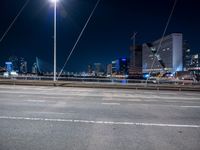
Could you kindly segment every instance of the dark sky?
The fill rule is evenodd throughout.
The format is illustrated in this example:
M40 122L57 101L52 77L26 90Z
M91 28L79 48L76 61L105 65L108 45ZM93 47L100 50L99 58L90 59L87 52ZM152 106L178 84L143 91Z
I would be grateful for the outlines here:
M69 71L81 71L86 70L88 64L92 64L96 62L107 64L117 58L124 56L128 56L129 48L132 43L131 38L133 32L139 32L136 40L137 44L155 40L161 37L174 2L174 0L101 0L99 5L89 23L82 37L65 69ZM36 56L49 63L53 64L53 8L49 2L49 0L30 0L29 3L4 39L0 44L0 65L4 67L4 62L12 55L23 57L28 61L28 65L32 66ZM96 2L96 0L61 0L58 7L57 22L57 57L59 66L63 66L64 63L80 32L84 25ZM200 52L199 40L200 30L200 5L198 0L178 0L173 16L166 33L167 34L175 32L179 32L183 33L184 39L188 41L193 52ZM1 37L9 25L22 7L26 0L0 0L0 37Z

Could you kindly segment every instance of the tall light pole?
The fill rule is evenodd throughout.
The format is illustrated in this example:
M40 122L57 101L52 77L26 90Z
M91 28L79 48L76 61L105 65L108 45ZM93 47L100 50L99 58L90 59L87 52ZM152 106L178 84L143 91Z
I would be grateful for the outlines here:
M54 76L53 80L56 81L56 12L57 4L58 0L50 0L54 5Z

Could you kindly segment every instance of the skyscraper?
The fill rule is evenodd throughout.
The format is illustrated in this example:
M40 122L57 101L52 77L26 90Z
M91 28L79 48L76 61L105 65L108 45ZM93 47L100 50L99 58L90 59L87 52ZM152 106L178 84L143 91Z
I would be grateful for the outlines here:
M112 64L108 64L107 67L107 75L112 75Z
M104 70L105 72L103 65L100 63L94 63L94 71L96 76L101 76L105 73Z
M87 69L87 73L90 74L92 74L93 68L91 64L89 64Z
M127 75L128 73L128 59L126 58L119 58L119 59L112 61L112 75Z
M142 47L143 51L142 57L143 63L142 64L143 69L143 73L154 72L160 72L167 71L173 73L177 71L182 71L183 69L183 45L182 34L180 33L173 33L162 38L152 42L153 43L144 43Z
M129 77L137 77L141 76L142 72L142 46L140 45L138 45L134 47L132 46L130 49L130 57L129 72Z
M34 63L32 67L32 72L33 74L37 74L38 72L38 70L37 63Z
M18 72L19 70L19 60L17 56L11 56L10 58L9 56L9 60L8 58L9 62L12 62L13 66L13 70Z
M27 61L24 60L24 58L20 58L20 72L23 73L27 73L28 72L27 67Z
M187 41L184 41L183 44L183 67L185 71L189 69L187 68L190 68L191 62L192 57L191 52L189 45Z
M196 55L192 55L191 60L191 62L190 67L193 68L199 68L200 66L200 54L194 54Z
M190 66L189 71L193 73L196 80L199 81L200 81L200 54L194 54L196 55L192 55L191 59L191 63Z

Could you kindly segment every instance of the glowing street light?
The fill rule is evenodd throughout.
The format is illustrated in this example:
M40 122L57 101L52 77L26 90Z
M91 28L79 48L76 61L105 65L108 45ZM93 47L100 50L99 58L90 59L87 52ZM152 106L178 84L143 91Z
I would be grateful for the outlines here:
M53 3L56 3L60 0L48 0Z
M50 2L54 3L54 79L52 80L56 81L56 12L57 2L60 0L50 0Z

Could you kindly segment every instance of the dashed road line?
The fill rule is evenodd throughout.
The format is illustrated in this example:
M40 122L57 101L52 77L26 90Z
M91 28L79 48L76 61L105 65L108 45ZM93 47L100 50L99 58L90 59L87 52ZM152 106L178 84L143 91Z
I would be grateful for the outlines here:
M200 108L200 106L180 106L183 108Z
M25 100L23 101L28 102L41 103L45 103L47 101L43 100Z
M55 112L31 112L29 113L38 114L52 114L50 115L54 114L59 115L64 115L68 113Z
M120 103L100 103L103 105L120 105Z
M44 121L57 122L61 122L78 123L92 124L96 124L113 125L122 125L139 126L143 126L160 127L169 127L186 128L200 128L200 125L196 125L180 124L170 124L154 123L150 123L134 122L120 122L106 121L102 121L86 120L81 120L65 119L57 119L41 118L37 118L21 117L16 117L4 116L0 116L0 119L17 120L23 120L40 121Z

